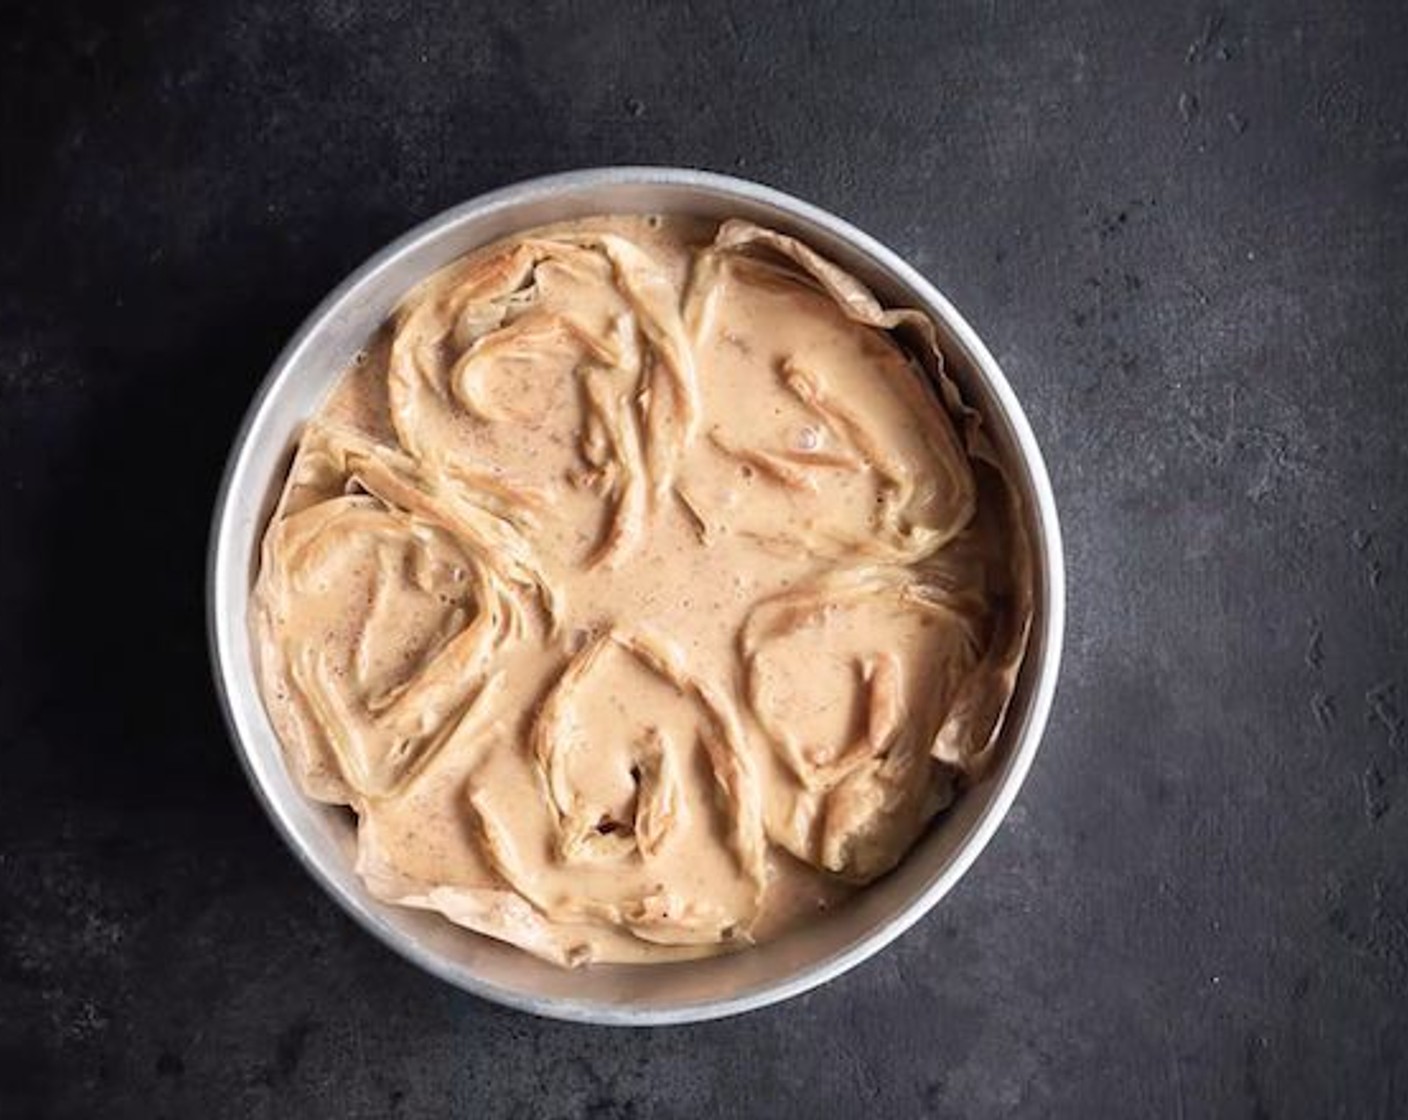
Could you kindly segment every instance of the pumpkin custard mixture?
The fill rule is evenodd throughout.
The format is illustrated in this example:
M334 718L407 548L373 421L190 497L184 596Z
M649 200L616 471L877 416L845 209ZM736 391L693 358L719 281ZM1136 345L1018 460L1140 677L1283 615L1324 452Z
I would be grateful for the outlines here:
M744 222L634 216L592 219L531 231L453 262L414 289L303 433L263 545L252 619L265 702L296 777L312 799L350 806L358 821L358 872L378 899L424 909L558 963L667 961L737 949L804 924L895 865L932 819L989 765L1025 645L1031 609L1030 558L1014 497L978 418L943 372L932 323L918 312L885 310L857 281L796 240Z

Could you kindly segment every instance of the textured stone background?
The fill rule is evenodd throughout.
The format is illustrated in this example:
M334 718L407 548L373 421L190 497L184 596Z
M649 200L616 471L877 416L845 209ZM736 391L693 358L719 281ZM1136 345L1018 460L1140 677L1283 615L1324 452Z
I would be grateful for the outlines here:
M474 1116L1400 1116L1408 1114L1408 198L1408 9L1403 4L1032 2L880 5L410 3L72 4L0 4L0 1115L397 1116L452 1110ZM1067 665L1046 745L1007 828L944 905L882 958L794 1004L701 1027L624 1034L540 1022L463 997L403 964L346 920L289 858L244 786L208 685L202 614L203 554L214 483L240 414L283 339L333 283L389 238L452 203L536 172L614 162L680 163L751 175L836 209L919 264L970 316L1005 365L1046 448L1066 529L1072 589Z

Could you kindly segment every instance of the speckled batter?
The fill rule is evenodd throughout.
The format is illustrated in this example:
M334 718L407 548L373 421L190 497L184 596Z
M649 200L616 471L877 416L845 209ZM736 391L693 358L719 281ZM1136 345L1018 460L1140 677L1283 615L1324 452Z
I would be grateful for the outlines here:
M1030 610L1029 563L1011 492L975 416L942 373L931 324L917 312L885 311L859 283L794 240L743 222L705 223L643 216L594 219L530 232L457 261L420 284L304 433L264 545L253 614L265 699L293 769L310 797L351 806L359 821L359 871L378 898L429 910L558 962L667 960L725 950L779 934L894 866L931 819L987 764L1022 655Z

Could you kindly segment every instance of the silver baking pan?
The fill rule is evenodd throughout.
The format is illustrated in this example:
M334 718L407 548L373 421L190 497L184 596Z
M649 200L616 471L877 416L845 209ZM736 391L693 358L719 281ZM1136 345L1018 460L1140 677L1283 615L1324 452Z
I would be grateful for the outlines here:
M389 947L429 972L475 995L538 1015L600 1024L653 1025L713 1019L762 1007L820 986L873 956L936 906L968 870L1008 813L1037 751L1055 690L1064 628L1064 570L1057 515L1045 465L1021 406L989 350L944 296L898 256L867 235L822 209L753 182L690 170L622 167L572 172L524 182L462 204L421 225L373 256L324 300L297 332L261 384L234 444L215 509L208 566L208 621L215 681L237 752L270 819L311 875L352 917ZM936 823L896 870L806 929L741 953L690 963L560 969L507 945L456 927L438 915L389 906L370 897L354 872L354 822L348 810L315 803L302 794L287 770L257 687L247 615L261 538L301 427L406 291L431 271L485 243L540 224L611 212L685 213L715 219L742 217L796 235L868 283L888 305L917 307L937 322L949 370L984 419L1020 494L1034 551L1035 609L1029 649L1003 729L999 764Z

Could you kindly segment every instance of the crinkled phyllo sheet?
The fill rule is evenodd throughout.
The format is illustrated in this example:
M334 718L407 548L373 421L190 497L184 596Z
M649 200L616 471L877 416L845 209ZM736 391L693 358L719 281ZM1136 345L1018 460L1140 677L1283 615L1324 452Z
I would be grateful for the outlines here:
M358 819L359 871L378 898L428 910L557 962L670 960L735 949L804 923L895 865L932 819L991 763L1026 642L1031 610L1030 554L1015 493L978 417L945 374L933 324L917 311L884 309L861 283L793 238L746 223L617 216L534 231L458 260L420 284L304 433L264 542L253 612L264 696L291 768L310 797L351 807Z

